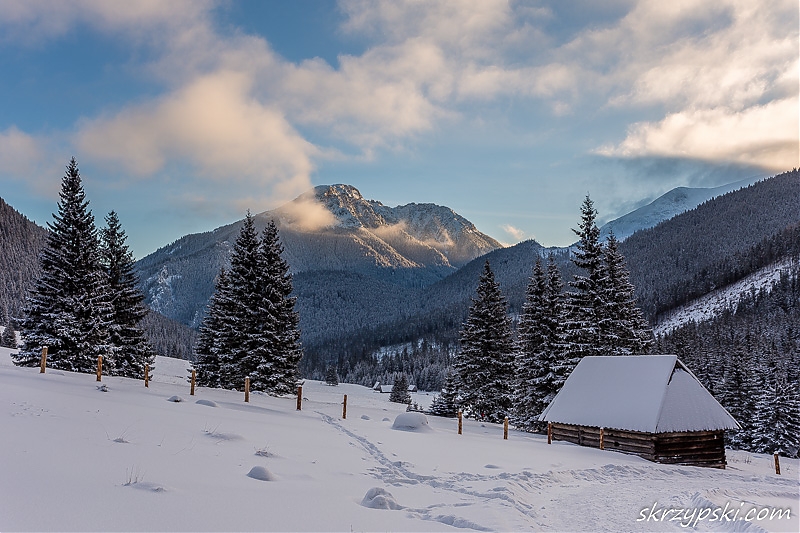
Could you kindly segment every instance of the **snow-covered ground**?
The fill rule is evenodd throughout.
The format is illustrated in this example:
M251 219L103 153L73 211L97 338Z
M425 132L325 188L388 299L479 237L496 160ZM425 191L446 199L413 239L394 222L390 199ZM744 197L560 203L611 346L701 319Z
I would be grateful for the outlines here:
M654 328L654 334L662 335L691 321L700 322L710 320L719 315L726 309L734 309L738 302L741 295L763 289L769 291L775 282L779 281L782 273L789 272L796 267L796 259L788 258L766 267L726 287L703 296L671 312L658 322Z
M771 456L729 451L727 470L653 464L639 457L559 443L548 445L545 438L513 431L504 442L501 426L465 420L463 436L457 435L455 420L431 417L419 428L392 429L404 407L388 402L388 397L356 385L327 386L318 382L305 382L302 412L296 410L296 399L253 394L246 404L241 393L200 388L194 397L183 379L187 362L158 358L154 381L145 389L142 381L103 377L107 392L100 390L94 376L11 366L7 348L0 351L0 530L71 531L442 531L462 529L502 531L681 531L694 515L696 531L733 531L798 531L798 460L781 460L782 476L774 473ZM754 517L765 509L789 509L792 517L747 523L741 520L750 508ZM689 513L672 522L665 509ZM341 419L343 394L348 394L347 419Z

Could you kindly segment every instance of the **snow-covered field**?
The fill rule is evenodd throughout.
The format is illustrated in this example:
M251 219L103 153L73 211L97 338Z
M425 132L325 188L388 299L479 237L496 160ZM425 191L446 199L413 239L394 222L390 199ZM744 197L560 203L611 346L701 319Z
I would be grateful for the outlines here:
M456 420L427 417L428 426L402 430L391 427L404 408L388 402L388 397L359 386L305 382L302 412L296 410L296 398L274 398L254 393L246 404L241 393L201 388L190 397L183 361L158 358L154 382L146 389L141 381L103 377L107 392L100 391L93 375L12 367L6 348L0 351L0 531L85 531L443 531L460 529L514 531L681 531L689 521L699 531L798 531L798 461L782 459L782 476L775 475L770 456L729 451L729 468L720 470L654 464L637 457L560 443L547 445L545 438L513 431L504 442L501 426L465 420L463 436L456 435ZM774 508L790 510L791 518L746 522L741 520L752 507L752 517ZM341 419L343 393L348 395L347 419ZM681 520L670 521L681 508Z

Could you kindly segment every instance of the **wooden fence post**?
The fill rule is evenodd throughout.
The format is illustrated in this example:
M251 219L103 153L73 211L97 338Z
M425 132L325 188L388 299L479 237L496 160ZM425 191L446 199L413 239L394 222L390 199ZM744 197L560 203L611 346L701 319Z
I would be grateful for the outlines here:
M191 377L191 386L190 395L195 395L196 372L196 371L197 370L193 369L192 368Z
M246 403L249 402L250 390L250 379L249 377L245 377L245 386L244 393L245 395L244 400Z
M503 436L504 440L508 440L508 433L509 419L507 415L504 419L504 427Z
M602 427L600 428L599 439L599 448L600 450L604 450L604 428Z
M774 459L775 471L777 475L781 475L780 468L779 455L776 451L774 454Z
M40 373L45 373L47 354L48 350L48 346L44 346L42 349L41 359L40 366Z
M102 355L98 356L97 364L96 381L101 382L102 366L102 364L103 358Z
M342 418L345 419L346 419L347 415L347 394L344 395L343 404L343 411Z
M552 423L550 422L548 422L547 431L547 442L548 444L552 444Z
M462 412L463 411L459 410L457 415L458 417L458 434L461 435L462 433Z
M297 404L296 408L299 412L302 408L302 386L298 384L297 393Z
M145 363L144 376L144 386L149 389L149 365Z

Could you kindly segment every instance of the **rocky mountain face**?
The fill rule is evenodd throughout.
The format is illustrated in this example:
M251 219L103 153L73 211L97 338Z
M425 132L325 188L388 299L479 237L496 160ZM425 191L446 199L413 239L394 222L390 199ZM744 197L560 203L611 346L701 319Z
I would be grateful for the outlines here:
M362 293L350 282L357 277L362 285L365 279L395 291L399 288L412 289L427 286L443 278L474 258L501 247L498 242L477 230L473 224L448 208L432 204L411 204L392 208L374 200L366 200L355 187L340 185L320 186L277 209L254 215L259 232L270 219L276 221L285 250L284 255L297 279L295 289L298 294L308 294L309 286L318 287L316 271L327 278L338 278L339 292ZM202 319L205 305L213 290L215 278L220 268L228 264L231 247L242 225L240 221L211 232L184 237L144 258L137 263L148 305L162 314L191 326L198 326Z

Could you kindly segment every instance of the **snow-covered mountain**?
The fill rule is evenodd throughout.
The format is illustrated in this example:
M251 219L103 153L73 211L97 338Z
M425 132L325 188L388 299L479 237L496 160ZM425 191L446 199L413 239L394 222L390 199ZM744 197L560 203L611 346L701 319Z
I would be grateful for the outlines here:
M312 285L315 281L309 272L336 272L402 287L421 287L438 281L473 259L500 247L500 243L479 231L472 223L449 208L432 204L411 204L390 208L378 201L365 199L357 189L348 185L338 184L329 186L319 186L277 209L257 214L254 219L259 230L272 220L278 225L287 260L293 274L305 274L301 279ZM231 248L243 223L239 221L210 232L186 236L140 260L137 265L148 306L167 316L193 326L199 324L207 301L213 291L214 280L221 267L228 264ZM339 284L349 283L340 276Z
M612 230L618 240L622 241L637 231L653 227L659 223L670 219L711 199L752 184L756 179L747 179L713 188L699 188L679 187L671 190L650 203L605 224L601 228L601 238L605 239Z

